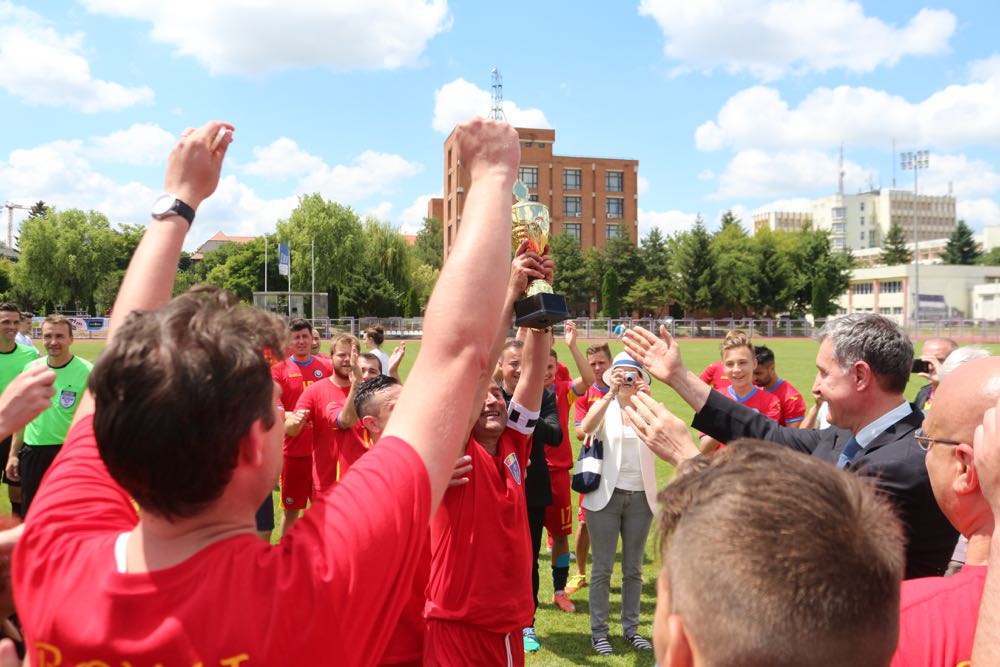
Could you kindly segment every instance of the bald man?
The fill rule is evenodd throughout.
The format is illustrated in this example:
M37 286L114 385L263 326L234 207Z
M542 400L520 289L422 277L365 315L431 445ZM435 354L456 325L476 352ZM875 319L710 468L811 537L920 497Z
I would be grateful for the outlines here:
M948 577L931 577L904 581L902 585L900 635L898 646L892 665L961 665L970 660L979 607L987 572L987 564L994 525L994 516L980 487L973 456L973 437L987 410L1000 400L1000 357L973 360L959 367L942 380L934 394L934 408L924 420L922 432L917 435L918 444L927 447L926 465L935 499L948 520L968 539L966 564L958 574Z
M933 395L940 382L939 372L941 367L951 352L958 348L958 344L950 338L932 338L925 341L922 346L920 359L929 362L931 366L931 372L918 374L930 382L922 387L913 401L917 408L925 413L931 409Z

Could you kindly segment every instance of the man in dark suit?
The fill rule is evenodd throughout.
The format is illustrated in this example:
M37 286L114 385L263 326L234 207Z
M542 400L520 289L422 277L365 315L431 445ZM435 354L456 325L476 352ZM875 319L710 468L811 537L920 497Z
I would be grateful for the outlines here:
M923 344L920 358L931 364L931 372L918 374L929 380L929 383L921 387L916 396L914 402L917 409L927 413L931 407L932 396L940 381L939 375L941 366L952 352L958 348L958 344L950 338L934 338L926 340Z
M913 361L913 347L905 333L886 317L857 313L830 322L818 334L820 345L816 362L818 372L813 388L829 405L829 420L834 427L820 431L782 427L760 414L713 391L683 365L677 343L662 326L659 339L640 327L626 333L626 349L655 377L671 386L696 412L692 426L724 442L744 437L768 440L821 459L873 480L875 487L893 502L907 532L906 578L943 575L957 540L957 533L937 506L930 485L922 451L914 439L914 433L921 425L924 416L902 398Z

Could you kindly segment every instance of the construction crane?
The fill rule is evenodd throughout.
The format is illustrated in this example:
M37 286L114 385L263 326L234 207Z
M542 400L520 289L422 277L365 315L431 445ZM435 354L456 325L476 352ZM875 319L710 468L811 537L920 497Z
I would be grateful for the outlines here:
M7 207L8 215L7 246L13 250L13 210L18 209L29 210L30 207L18 204L9 201L3 204L6 209Z

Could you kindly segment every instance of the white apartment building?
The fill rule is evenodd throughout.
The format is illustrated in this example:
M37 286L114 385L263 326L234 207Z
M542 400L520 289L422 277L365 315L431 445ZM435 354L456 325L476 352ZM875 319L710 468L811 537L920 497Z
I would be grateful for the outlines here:
M970 265L921 264L919 271L921 319L968 319L976 316L974 306L974 288L980 285L984 288L1000 288L1000 284L981 285L987 283L1000 283L1000 267ZM900 323L914 312L912 300L914 296L914 264L860 268L853 269L848 291L837 299L840 313L869 312L895 317Z
M921 242L949 236L957 224L955 211L956 201L952 195L918 195L915 201L913 193L903 190L880 189L856 194L835 194L813 200L810 212L762 212L752 217L756 229L766 225L773 230L785 229L791 232L801 228L810 219L816 229L830 230L833 249L852 251L879 247L893 222L898 223L905 231L908 239L912 240L915 223L918 237Z

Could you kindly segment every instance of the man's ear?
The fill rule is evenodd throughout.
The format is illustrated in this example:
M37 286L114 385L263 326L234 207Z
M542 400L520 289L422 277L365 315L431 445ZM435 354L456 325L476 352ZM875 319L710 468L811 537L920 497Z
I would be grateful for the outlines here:
M266 438L268 429L265 428L261 419L254 421L250 428L240 441L240 459L244 462L256 467L262 466L264 458L264 449L266 445Z
M664 658L664 664L660 667L693 667L694 661L695 649L690 639L682 617L676 614L671 614L667 619L669 642Z
M953 487L956 493L960 495L979 492L980 488L977 471L974 464L973 447L971 444L962 443L962 444L955 446L955 455L961 467L953 482Z
M856 389L860 391L864 390L871 386L875 381L874 375L870 366L865 361L856 361L851 368L851 378L855 383Z
M371 431L369 430L375 425L375 420L374 416L370 415L366 415L360 418L362 426L367 430Z

